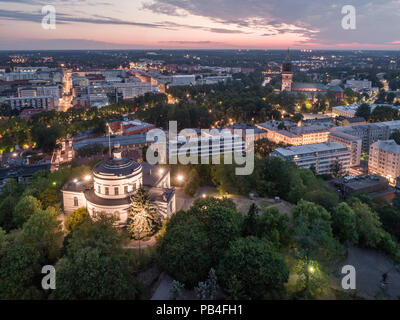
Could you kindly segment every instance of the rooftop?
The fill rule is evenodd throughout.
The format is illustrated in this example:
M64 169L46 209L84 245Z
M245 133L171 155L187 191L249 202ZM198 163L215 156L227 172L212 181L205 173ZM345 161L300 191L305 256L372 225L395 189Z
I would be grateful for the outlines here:
M400 145L399 145L393 140L380 140L375 143L376 146L380 149L393 154L400 154Z
M283 156L287 157L302 154L316 153L328 151L343 150L347 150L347 148L341 144L334 142L328 142L324 143L320 143L304 145L287 147L285 148L279 148L275 149L275 152Z

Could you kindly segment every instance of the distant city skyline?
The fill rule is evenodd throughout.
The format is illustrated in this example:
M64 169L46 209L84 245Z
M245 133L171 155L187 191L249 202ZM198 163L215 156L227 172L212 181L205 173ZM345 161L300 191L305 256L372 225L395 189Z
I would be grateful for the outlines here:
M332 1L326 0L315 2L307 0L246 0L123 0L116 1L106 0L55 0L51 1L35 0L0 0L0 50L129 49L283 49L289 47L295 49L373 49L400 50L400 37L397 32L400 18L400 0L379 0L375 1L355 0L350 2L345 0ZM340 9L348 3L356 8L357 25L355 30L344 30L341 23L343 16ZM57 12L56 30L44 30L41 23L43 17L41 10L44 5L53 5Z

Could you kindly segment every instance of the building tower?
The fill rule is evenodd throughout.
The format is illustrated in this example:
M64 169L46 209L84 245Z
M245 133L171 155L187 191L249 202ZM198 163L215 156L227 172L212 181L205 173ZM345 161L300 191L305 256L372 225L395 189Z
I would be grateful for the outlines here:
M282 75L282 86L281 91L291 91L292 89L293 75L292 68L292 64L290 60L290 58L289 49L288 49L285 60L284 61L282 65L282 71L281 69Z

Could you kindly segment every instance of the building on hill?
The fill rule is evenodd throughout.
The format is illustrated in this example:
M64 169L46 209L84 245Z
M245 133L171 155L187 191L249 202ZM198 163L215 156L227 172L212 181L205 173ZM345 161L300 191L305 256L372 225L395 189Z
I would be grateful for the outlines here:
M62 188L63 200L63 208L65 213L69 213L79 208L86 208L91 218L96 218L99 213L104 213L114 216L122 227L128 223L129 212L131 205L131 197L135 194L138 189L142 187L149 192L150 200L164 218L169 217L176 211L175 200L175 189L171 188L170 183L170 170L145 163L141 164L130 159L122 158L120 149L115 149L112 158L98 163L93 169L92 175L81 179L75 179L69 182Z

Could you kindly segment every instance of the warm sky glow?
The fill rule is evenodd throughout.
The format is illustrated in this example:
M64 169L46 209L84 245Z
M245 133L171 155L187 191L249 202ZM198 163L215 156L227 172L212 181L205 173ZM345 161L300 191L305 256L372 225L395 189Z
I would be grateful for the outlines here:
M400 0L375 0L376 4L365 0L351 1L357 10L357 30L344 30L341 25L342 16L341 7L350 1L341 0L337 1L325 0L316 1L304 0L117 0L55 0L51 1L35 0L0 0L0 49L109 49L130 48L134 49L151 48L246 48L251 49L306 48L389 49L400 49L400 37L398 33L400 23ZM52 4L57 9L57 21L56 30L46 30L41 27L42 16L41 12L42 6Z

